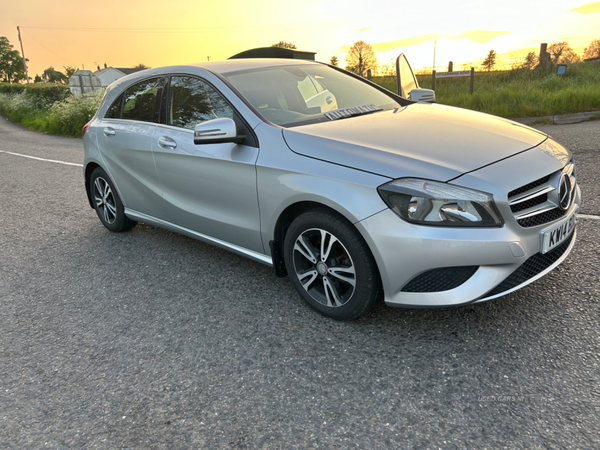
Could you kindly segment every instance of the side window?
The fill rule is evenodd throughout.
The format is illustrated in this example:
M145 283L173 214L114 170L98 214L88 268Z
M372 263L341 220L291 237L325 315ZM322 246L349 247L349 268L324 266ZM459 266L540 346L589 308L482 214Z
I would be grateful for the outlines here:
M218 92L205 82L195 77L177 76L171 77L167 125L174 126L193 130L198 123L217 118L233 118L233 110L225 100Z
M122 114L122 118L126 119L150 122L158 122L159 116L159 106L162 87L162 83L160 78L145 80L134 85L127 89L124 96L124 101Z
M104 117L109 118L119 119L121 115L121 109L123 97L122 93L113 103L108 110L106 116Z

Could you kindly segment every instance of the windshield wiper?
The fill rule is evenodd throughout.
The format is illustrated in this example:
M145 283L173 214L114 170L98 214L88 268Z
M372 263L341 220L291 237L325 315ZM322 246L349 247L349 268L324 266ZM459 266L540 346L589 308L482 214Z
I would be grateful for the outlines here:
M362 115L369 114L383 110L383 108L379 107L374 104L365 104L367 105L362 105L344 108L339 109L323 113L325 116L331 120L336 120L351 117Z

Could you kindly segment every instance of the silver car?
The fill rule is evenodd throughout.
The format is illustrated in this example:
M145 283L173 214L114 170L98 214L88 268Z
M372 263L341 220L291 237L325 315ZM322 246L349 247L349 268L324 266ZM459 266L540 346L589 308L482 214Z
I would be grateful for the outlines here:
M417 307L451 306L484 301L510 293L545 275L565 259L574 246L576 216L581 200L572 154L543 133L517 123L476 112L434 104L415 103L338 68L309 61L266 59L234 60L145 70L119 79L110 86L95 116L84 129L85 184L90 204L109 231L125 231L142 222L196 238L271 266L278 277L288 275L301 297L318 312L337 320L360 317L382 299L390 306Z

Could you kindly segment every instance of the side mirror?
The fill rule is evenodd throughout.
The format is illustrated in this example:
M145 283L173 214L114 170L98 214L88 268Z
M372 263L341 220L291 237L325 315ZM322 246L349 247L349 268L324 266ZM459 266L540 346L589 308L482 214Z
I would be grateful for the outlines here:
M218 118L203 122L195 126L194 135L194 142L196 145L205 144L230 143L241 143L246 139L246 135L237 135L237 130L234 120L229 118Z
M409 99L418 102L422 102L435 103L436 99L435 95L435 91L430 89L416 88L410 91L409 95Z

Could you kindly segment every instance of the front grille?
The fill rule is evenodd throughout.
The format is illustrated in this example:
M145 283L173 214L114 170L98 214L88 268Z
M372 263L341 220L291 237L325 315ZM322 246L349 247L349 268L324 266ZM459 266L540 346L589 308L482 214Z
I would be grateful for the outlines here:
M495 288L483 296L485 298L500 294L517 287L542 272L556 262L565 252L569 246L574 236L573 232L566 241L551 251L545 254L538 253L532 256Z
M527 218L521 219L517 221L522 227L530 227L542 225L553 221L565 216L567 211L561 210L556 208L549 211L533 216Z
M575 167L572 161L561 170L548 175L515 189L508 194L508 200L510 208L518 224L525 228L533 227L543 225L559 219L568 212L559 207L559 184L564 173L570 179L571 185L571 201L574 199L577 183L575 175Z
M533 198L511 206L511 211L514 213L519 212L532 207L542 204L548 200L548 194L543 194Z
M445 291L453 289L465 283L477 270L479 266L464 266L462 267L454 267L434 269L423 273L412 279L402 290L402 292L412 292L416 293L435 292Z
M533 189L544 184L548 182L550 178L550 174L540 179L525 185L510 192L509 192L508 196L509 198L514 197L529 190Z

